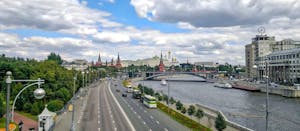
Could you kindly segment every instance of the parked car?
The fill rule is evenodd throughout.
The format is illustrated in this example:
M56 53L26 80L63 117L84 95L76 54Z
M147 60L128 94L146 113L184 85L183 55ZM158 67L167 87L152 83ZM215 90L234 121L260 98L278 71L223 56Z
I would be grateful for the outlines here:
M118 89L116 89L116 92L120 92L120 90Z
M279 85L273 82L271 82L270 85L272 87L279 87Z
M127 97L127 93L122 93L122 97Z

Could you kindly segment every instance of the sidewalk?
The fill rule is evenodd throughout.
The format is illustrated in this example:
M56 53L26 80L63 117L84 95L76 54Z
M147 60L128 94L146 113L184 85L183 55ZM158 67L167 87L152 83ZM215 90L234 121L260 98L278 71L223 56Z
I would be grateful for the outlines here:
M23 126L22 130L27 131L25 130L29 130L29 128L35 128L35 130L38 130L38 122L24 116L15 112L14 115L14 120L17 124L21 121L23 121Z

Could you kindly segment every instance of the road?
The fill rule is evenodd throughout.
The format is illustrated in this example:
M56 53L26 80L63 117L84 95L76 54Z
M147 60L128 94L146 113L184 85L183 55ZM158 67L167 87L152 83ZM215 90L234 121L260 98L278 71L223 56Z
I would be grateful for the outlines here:
M150 130L157 131L188 131L189 129L187 128L175 121L165 114L158 109L150 109L145 106L137 99L133 99L130 93L126 94L129 96L125 97L120 96L126 92L126 88L122 87L121 82L122 81L116 80L115 80L112 85L112 89L113 93L116 97L123 108L133 122L135 126L138 126L142 124L144 129L140 129L140 127L137 127L137 130L147 130L152 131ZM114 91L117 89L122 90L119 92Z
M87 96L80 99L76 100L75 109L75 129L78 131L101 131L99 130L108 131L173 131L185 131L190 130L175 121L168 116L157 109L149 109L146 107L136 99L133 99L129 93L127 98L120 95L127 90L120 85L121 81L100 81L93 84L89 87L89 91ZM60 131L61 130L70 130L71 124L71 112L67 112L60 116L59 121L56 125L54 130ZM121 92L115 92L117 87Z
M90 93L89 98L87 103L87 107L83 114L83 117L81 121L78 125L77 130L88 131L88 130L93 131L97 130L112 131L122 130L127 131L134 131L135 129L132 125L130 121L120 107L115 99L111 94L111 92L109 88L109 83L107 82L103 82L101 83L99 82L96 87L90 89Z

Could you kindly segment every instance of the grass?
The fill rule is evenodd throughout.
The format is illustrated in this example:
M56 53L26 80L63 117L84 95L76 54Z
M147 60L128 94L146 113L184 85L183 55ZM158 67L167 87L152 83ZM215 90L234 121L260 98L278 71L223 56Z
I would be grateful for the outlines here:
M35 121L38 121L38 116L37 115L33 115L29 113L18 111L16 112L22 115Z
M212 130L202 125L195 121L180 113L170 108L170 112L168 114L168 107L163 104L159 102L157 102L157 107L162 111L178 122L194 131L212 131Z

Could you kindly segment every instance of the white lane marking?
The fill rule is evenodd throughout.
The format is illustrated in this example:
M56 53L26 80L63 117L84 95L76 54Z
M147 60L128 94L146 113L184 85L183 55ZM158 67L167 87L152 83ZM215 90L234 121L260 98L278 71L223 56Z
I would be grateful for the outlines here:
M168 129L166 128L163 129L166 131L168 131Z
M149 129L149 131L152 131L152 129Z
M117 131L117 129L118 128L114 127L114 130Z
M143 124L146 125L146 123L147 122L143 121Z
M138 118L141 119L141 117L142 116L138 115Z
M134 111L135 115L136 114L138 113Z
M146 112L148 111L144 110L145 113L148 113Z
M98 121L98 124L100 124L100 121Z
M100 128L98 128L98 131L100 131Z
M151 114L150 118L153 119L153 116Z
M114 119L112 122L115 123Z
M156 121L157 124L159 124L159 121Z
M116 99L116 98L112 92L110 88L110 82L108 86L109 91L111 94L118 107L121 111L121 112L124 116L130 127L132 131L136 131L136 130L133 126L127 115L124 111L122 107L121 107L119 103Z

